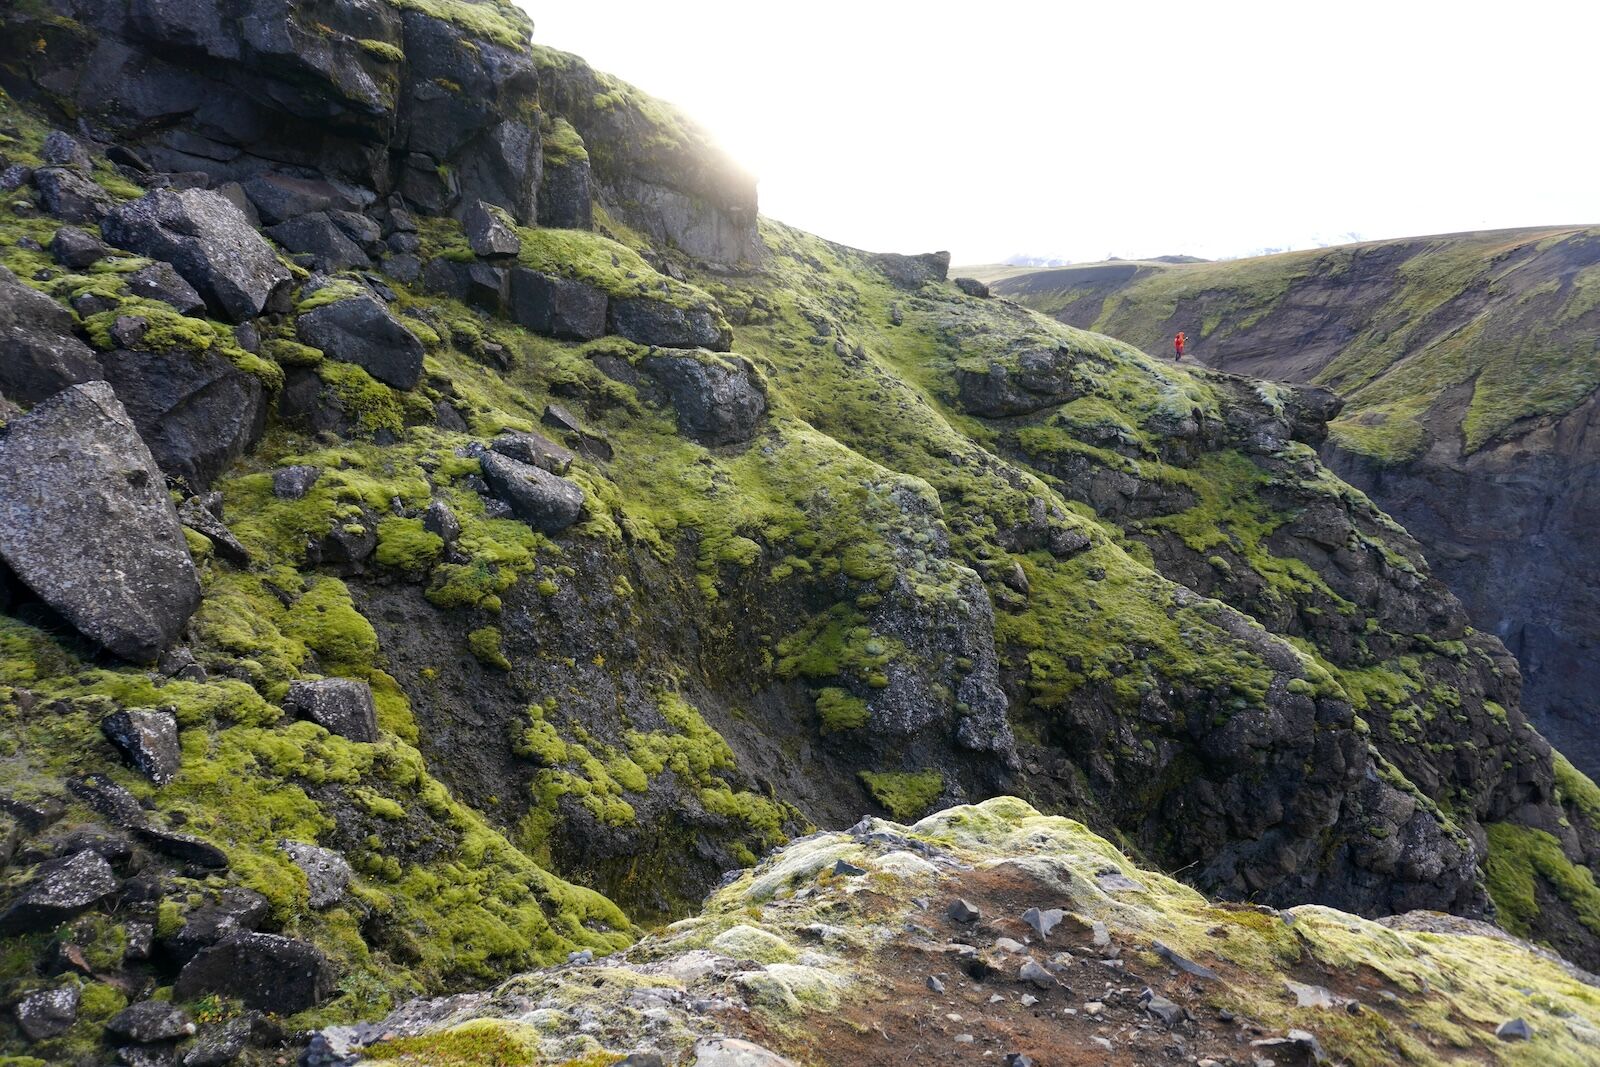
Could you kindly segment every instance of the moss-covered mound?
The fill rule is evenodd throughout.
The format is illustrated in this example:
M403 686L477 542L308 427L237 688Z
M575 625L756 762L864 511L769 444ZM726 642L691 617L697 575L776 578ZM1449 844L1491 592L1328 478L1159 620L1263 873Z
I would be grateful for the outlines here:
M1023 1054L1038 1062L1156 1062L1177 1041L1199 1059L1237 1063L1241 1055L1311 1063L1315 1048L1332 1062L1366 1065L1474 1062L1577 1065L1591 1062L1600 1037L1600 990L1589 977L1490 926L1422 913L1375 922L1313 905L1284 910L1214 903L1166 876L1136 867L1116 848L1070 819L1044 816L1013 797L943 811L908 827L876 820L793 844L708 899L701 915L646 938L624 954L519 976L475 999L411 1003L381 1024L390 1036L363 1049L371 1064L605 1063L635 1052L707 1055L731 1035L802 1063L964 1062L963 1056ZM970 922L951 917L957 900L978 913Z

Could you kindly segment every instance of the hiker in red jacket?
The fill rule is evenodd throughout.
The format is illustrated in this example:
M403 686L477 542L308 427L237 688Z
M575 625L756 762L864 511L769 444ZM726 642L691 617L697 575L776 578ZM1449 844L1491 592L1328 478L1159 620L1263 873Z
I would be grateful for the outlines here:
M1182 361L1186 344L1186 336L1183 331L1179 331L1174 338L1174 345L1176 361Z

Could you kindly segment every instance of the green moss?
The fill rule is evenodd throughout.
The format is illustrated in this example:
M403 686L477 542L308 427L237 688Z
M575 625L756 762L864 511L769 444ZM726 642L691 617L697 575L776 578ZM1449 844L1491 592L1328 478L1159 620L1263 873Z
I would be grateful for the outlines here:
M496 1020L480 1020L466 1023L428 1036L384 1041L367 1049L364 1057L375 1067L519 1067L542 1060L541 1033L532 1025ZM620 1057L614 1057L601 1061L609 1063Z
M468 635L468 647L476 659L482 664L502 670L510 670L512 665L503 652L500 630L494 627L483 627L472 631Z
M1579 922L1593 933L1600 933L1600 892L1589 869L1575 864L1565 856L1557 839L1548 832L1507 822L1486 824L1489 846L1485 867L1489 891L1499 913L1500 922L1507 930L1520 936L1529 936L1537 924L1541 912L1535 894L1535 879L1541 879L1553 894L1573 910Z
M859 777L875 801L890 812L894 818L902 820L915 819L928 811L943 792L945 783L941 773L931 770L919 772L860 772Z
M559 116L546 116L543 130L542 147L546 163L559 165L588 161L588 153L578 132L566 119Z
M838 687L826 687L819 691L816 698L816 705L824 734L839 731L859 728L869 721L870 713L865 701Z
M384 62L397 64L403 62L406 58L404 52L396 46L384 41L373 39L360 39L357 43L362 50L369 55Z
M422 519L389 517L379 521L377 529L377 546L373 556L379 564L408 572L423 572L429 570L442 554L445 543L439 536L424 529Z

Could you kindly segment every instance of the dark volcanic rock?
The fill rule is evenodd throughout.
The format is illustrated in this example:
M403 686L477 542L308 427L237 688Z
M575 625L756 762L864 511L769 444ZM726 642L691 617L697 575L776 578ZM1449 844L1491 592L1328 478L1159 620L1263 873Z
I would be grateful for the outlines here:
M167 783L179 771L181 759L176 718L171 711L141 709L117 711L100 722L102 731L131 766L159 785Z
M128 291L133 295L161 301L168 304L180 313L186 315L199 315L205 311L205 302L194 288L168 263L156 262L127 276Z
M212 543L218 556L240 566L247 566L252 560L252 554L233 534L226 524L202 504L198 497L190 497L178 509L179 518L184 526L207 537Z
M272 475L273 492L275 496L284 499L302 499L320 478L321 468L308 465L295 465L276 469Z
M214 313L236 323L257 316L289 284L290 274L235 204L217 193L189 188L185 190L159 190L109 211L101 230L113 244L145 256L171 263L205 300Z
M85 268L105 257L109 251L106 245L98 238L74 226L64 226L55 231L49 247L54 260L63 266L73 270Z
M212 993L239 999L249 1008L286 1015L316 1006L333 991L333 968L320 951L311 945L282 936L257 933L238 933L200 951L181 971L174 987L174 996L186 1000Z
M370 688L365 682L337 678L314 681L296 681L291 683L284 707L298 716L315 722L331 732L358 742L372 742L379 739L374 702Z
M561 278L518 267L510 271L508 308L510 319L542 335L564 340L587 340L603 336L607 328L608 296L600 290L575 280Z
M242 371L228 359L215 353L172 349L160 352L118 350L101 355L106 376L158 464L166 474L183 479L193 490L204 491L226 467L256 443L264 432L267 412L261 379Z
M584 506L584 493L576 484L537 467L493 452L486 452L480 458L485 480L496 495L507 502L519 517L541 532L553 534L567 528L581 517Z
M643 363L643 370L663 384L677 413L681 432L703 443L715 445L738 443L751 439L767 408L764 387L753 366L741 357L721 358L708 354L651 355Z
M319 909L330 907L339 902L353 877L353 871L340 853L314 845L292 841L284 841L279 845L306 876L309 890L308 902L311 907Z
M631 297L611 300L608 319L611 332L642 344L673 348L702 348L725 352L731 348L732 331L714 309L702 307L685 309L656 299Z
M129 791L109 778L98 774L92 774L68 779L68 789L92 809L117 826L128 829L144 826L147 817L137 798Z
M334 210L349 211L361 209L361 199L353 190L329 181L303 178L277 173L256 174L242 182L242 190L259 215L261 222L267 226L274 226L304 215Z
M72 169L60 167L44 167L34 171L33 180L45 209L49 214L70 223L94 223L104 218L113 205L111 196L96 183Z
M509 432L496 436L490 443L490 448L494 451L524 463L539 467L553 474L565 475L576 457L574 453L540 434L529 432Z
M69 386L102 378L103 374L92 350L74 335L72 316L53 300L18 280L10 271L0 265L0 394L18 403L32 406Z
M94 905L117 889L119 882L106 860L94 852L86 850L64 859L44 863L0 915L0 933L14 934L49 930Z
M958 277L953 280L953 284L965 294L970 296L987 299L991 296L990 288L979 280L968 277Z
M477 200L462 213L461 220L464 232L474 253L481 257L490 258L515 257L521 250L521 241L514 229L497 215L494 208Z
M19 1027L28 1039L36 1041L58 1036L71 1027L77 1020L80 996L78 988L72 984L24 995L16 1004L14 1010Z
M148 1000L132 1004L106 1022L106 1031L115 1037L142 1044L176 1040L195 1034L197 1028L190 1016L181 1008L167 1001Z
M136 828L136 836L153 850L195 867L207 870L223 870L229 866L228 856L221 849L195 836L150 826Z
M274 241L293 252L304 253L314 257L318 271L331 272L353 268L370 268L372 264L370 257L334 220L327 212L317 212L297 217L269 228L265 231Z
M552 228L589 229L593 228L593 213L590 164L587 157L578 158L568 157L554 162L547 153L538 200L539 225Z
M199 604L199 583L179 523L155 462L108 384L92 383L71 387L9 424L0 444L0 555L18 577L82 633L125 659L148 663L172 642Z
M255 931L269 914L269 904L265 897L255 891L242 889L230 889L223 892L218 900L204 904L188 912L179 928L161 941L161 949L180 964L188 962L204 949L232 936Z
M324 305L302 315L297 319L297 330L301 342L320 349L330 358L359 365L378 380L399 389L413 389L421 378L424 349L422 343L374 297L363 294Z
M61 130L53 130L46 136L41 147L40 157L46 164L71 168L88 175L92 170L92 160L87 150L77 139Z
M1003 360L991 360L984 371L957 368L956 376L961 406L969 413L985 417L1003 417L1030 413L1074 398L1077 394L1070 374L1076 358L1065 348L1029 350Z

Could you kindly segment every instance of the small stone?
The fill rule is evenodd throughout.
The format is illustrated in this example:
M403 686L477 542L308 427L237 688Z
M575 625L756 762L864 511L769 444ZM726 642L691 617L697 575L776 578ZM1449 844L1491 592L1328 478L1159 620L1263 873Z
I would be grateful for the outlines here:
M302 499L320 478L321 470L318 466L302 465L295 465L274 470L272 478L274 495L282 499Z
M1105 1051L1109 1052L1113 1050L1113 1045L1111 1041L1103 1037L1095 1036L1090 1038L1091 1042Z
M77 987L69 985L27 994L16 1003L14 1010L18 1025L29 1040L37 1041L58 1036L70 1028L77 1020L80 995Z
M653 1051L641 1051L631 1053L616 1064L615 1067L664 1067L664 1060L660 1053Z
M957 1043L962 1044L972 1044L975 1040L974 1036L970 1034L964 1033L955 1036L953 1040Z
M1057 985L1057 980L1049 971L1034 960L1030 959L1025 961L1019 970L1019 980L1032 983L1036 987L1042 990L1049 989Z
M1026 946L1019 942L1009 937L1001 937L995 941L994 946L998 951L1009 953L1020 953L1026 951Z
M1179 954L1161 942L1156 940L1152 946L1156 953L1174 967L1183 972L1192 976L1215 981L1220 979L1218 973Z
M945 991L945 986L942 980L936 976L930 976L926 979L926 983L929 990L937 994L943 994Z
M306 876L309 890L308 904L314 909L329 908L340 901L353 877L353 872L348 863L340 853L311 844L288 840L280 842L280 847Z
M1095 920L1092 925L1092 929L1093 945L1098 948L1104 948L1109 947L1111 943L1109 934L1106 926L1103 921Z
M838 859L831 872L836 876L847 877L859 877L868 874L867 870L842 859Z
M50 251L56 262L67 268L76 270L88 267L106 256L109 251L106 245L97 238L75 226L63 226L55 231L50 246Z
M1034 1067L1035 1061L1030 1057L1021 1053L1007 1053L1004 1058L1005 1067Z
M1028 924L1041 939L1048 938L1053 931L1064 918L1065 912L1061 909L1050 909L1043 911L1035 907L1027 910L1022 917L1024 922Z
M1164 996L1152 993L1144 1002L1143 1006L1146 1011L1157 1018L1169 1028L1175 1025L1184 1018L1185 1010L1179 1005Z
M963 898L958 898L947 907L947 917L956 923L967 924L977 922L981 917L981 911Z
M136 833L140 840L156 851L194 866L211 870L224 870L230 865L226 853L215 846L195 836L154 827L137 828Z
M520 252L521 242L515 231L500 215L496 209L481 201L477 201L463 212L461 219L464 232L475 255L482 257L507 258L516 256Z
M1502 1022L1495 1032L1496 1037L1503 1041L1509 1042L1530 1040L1534 1034L1530 1025L1521 1016Z
M357 742L370 743L379 739L373 696L368 683L351 679L324 679L316 681L291 681L284 708L322 726L330 732Z
M150 958L153 946L154 928L150 922L129 922L124 925L125 943L124 954L126 959L143 960Z
M194 1034L197 1028L186 1012L169 1002L148 1000L133 1004L112 1018L105 1026L111 1035L141 1044L179 1039Z
M1023 994L1019 999L1020 1004L1025 1007L1031 1007L1039 1003L1039 999L1031 994Z
M424 512L423 519L423 528L439 537L447 546L452 544L460 537L461 529L459 521L447 504L442 501L432 501Z

